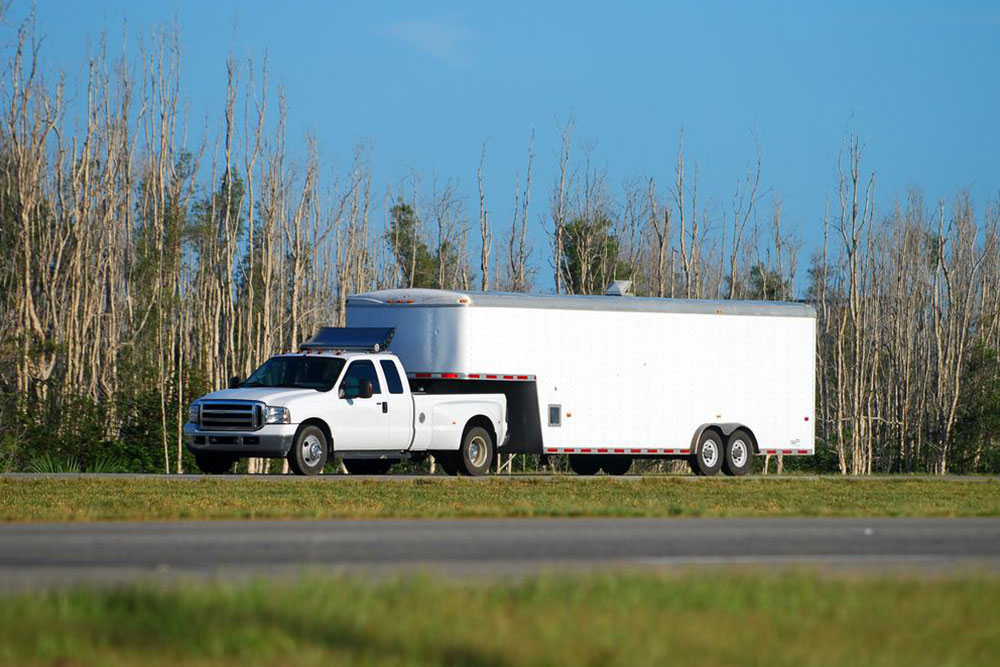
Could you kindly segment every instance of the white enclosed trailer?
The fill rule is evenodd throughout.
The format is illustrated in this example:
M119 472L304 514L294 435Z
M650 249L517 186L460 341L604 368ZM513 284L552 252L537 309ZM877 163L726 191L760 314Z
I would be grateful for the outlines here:
M347 300L347 325L396 327L391 349L403 362L414 390L432 393L504 392L508 402L509 438L502 451L510 453L569 454L578 472L596 472L598 458L587 463L586 455L630 461L634 457L688 457L697 473L712 474L721 468L735 475L750 470L750 453L804 455L814 452L815 310L800 303L662 299L621 296L570 296L461 292L405 288L357 294ZM737 457L742 444L745 456Z

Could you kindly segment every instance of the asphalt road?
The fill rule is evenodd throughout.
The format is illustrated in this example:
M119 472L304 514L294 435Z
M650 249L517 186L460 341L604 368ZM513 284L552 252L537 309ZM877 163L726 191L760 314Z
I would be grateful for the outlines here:
M78 582L117 582L131 579L226 578L253 575L271 576L317 572L393 573L415 567L452 575L475 577L609 567L640 568L779 566L796 565L827 567L961 571L969 567L1000 571L1000 519L807 519L554 519L180 522L37 524L0 525L0 589L29 589L48 584Z

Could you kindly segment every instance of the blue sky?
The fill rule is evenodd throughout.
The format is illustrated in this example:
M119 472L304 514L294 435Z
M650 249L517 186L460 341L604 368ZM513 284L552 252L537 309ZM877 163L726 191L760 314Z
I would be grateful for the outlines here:
M347 163L357 140L373 140L373 165L381 182L396 182L415 167L426 181L457 179L470 216L476 215L475 171L482 142L488 139L488 196L496 225L509 220L515 172L523 171L529 134L537 132L533 222L537 228L556 174L557 122L575 116L577 140L593 145L595 163L606 166L611 186L632 175L652 175L665 185L671 180L679 130L684 129L688 160L698 166L703 204L721 211L754 156L754 132L763 152L763 184L783 198L785 225L797 231L807 253L817 245L822 214L835 185L837 153L849 127L867 142L867 165L878 172L880 210L885 211L912 185L923 187L930 203L967 186L980 208L1000 192L1000 4L985 2L611 2L380 3L191 1L161 2L38 0L37 10L48 66L65 68L71 79L82 71L83 54L104 27L116 36L126 18L133 36L175 16L182 32L185 86L195 127L209 111L217 123L223 101L226 55L267 54L272 81L284 86L289 106L289 131L294 138L314 133L327 162ZM551 287L544 239L537 233L538 288Z

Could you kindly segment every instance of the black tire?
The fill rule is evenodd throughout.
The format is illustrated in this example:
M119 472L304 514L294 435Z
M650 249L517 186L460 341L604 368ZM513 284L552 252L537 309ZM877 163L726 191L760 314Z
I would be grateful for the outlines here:
M210 452L199 452L194 454L197 467L205 474L225 474L230 473L238 457L230 455Z
M753 463L753 446L752 441L748 433L740 428L731 433L726 442L725 453L722 469L725 474L732 476L742 476L747 474L751 471Z
M633 461L632 457L625 455L607 455L601 457L601 467L606 474L611 475L619 476L627 474L631 467Z
M314 425L308 425L299 429L295 437L291 448L287 456L290 468L296 475L316 475L323 471L328 457L329 443L322 429Z
M456 457L457 467L460 474L471 476L481 476L487 473L494 459L495 453L495 446L492 438L488 431L481 427L473 427L466 430Z
M594 455L575 455L571 454L568 458L570 469L577 474L587 476L595 475L601 469L601 457Z
M439 451L434 453L434 457L436 462L447 475L454 476L458 476L458 469L456 452Z
M689 464L693 473L699 476L711 476L716 474L721 468L724 456L722 438L715 430L707 429L700 436L696 453L689 458Z

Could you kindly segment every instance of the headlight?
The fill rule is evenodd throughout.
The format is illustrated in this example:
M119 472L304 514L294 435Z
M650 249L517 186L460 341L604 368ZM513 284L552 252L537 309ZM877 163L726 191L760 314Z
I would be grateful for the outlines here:
M290 418L290 413L288 409L283 407L265 406L264 411L264 424L287 424L291 423Z
M198 424L200 416L200 405L197 403L192 403L189 407L189 422L191 423Z

